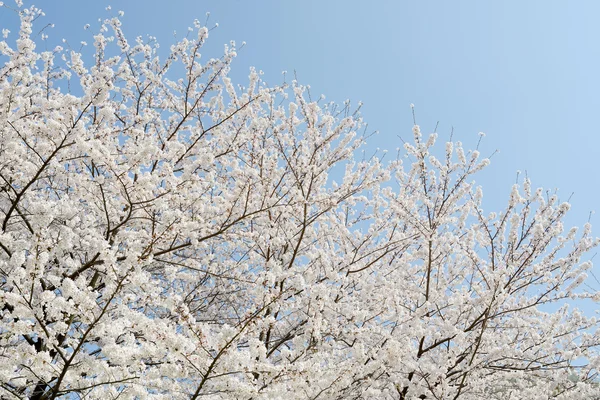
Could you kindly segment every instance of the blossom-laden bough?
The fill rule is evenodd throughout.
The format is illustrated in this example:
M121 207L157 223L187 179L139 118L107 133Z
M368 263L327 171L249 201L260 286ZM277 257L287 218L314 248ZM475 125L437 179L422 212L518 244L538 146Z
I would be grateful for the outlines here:
M589 250L598 243L587 226L564 233L562 221L569 207L525 181L512 189L506 209L489 215L481 210L482 194L471 176L488 164L476 151L465 152L460 143L447 143L440 157L434 156L435 133L424 138L416 125L412 144L406 144L403 155L386 162L361 152L368 134L358 113L347 103L339 106L312 101L306 88L295 82L269 88L252 69L246 87L234 86L227 76L237 48L232 43L220 58L202 59L201 49L210 31L199 23L161 59L154 39L127 41L118 17L105 19L94 39L95 56L88 61L78 52L57 47L51 51L37 51L31 28L40 10L19 7L21 26L15 42L1 41L0 100L0 397L20 399L397 399L598 399L598 321L562 304L596 296L583 290Z

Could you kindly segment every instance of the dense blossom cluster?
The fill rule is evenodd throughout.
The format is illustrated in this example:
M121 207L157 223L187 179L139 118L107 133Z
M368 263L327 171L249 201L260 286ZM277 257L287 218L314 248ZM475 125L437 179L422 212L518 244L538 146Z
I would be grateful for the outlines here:
M481 209L482 193L471 176L489 163L475 151L465 151L459 142L449 143L434 157L435 134L424 138L416 125L413 138L397 159L386 161L361 154L365 136L362 120L350 107L312 101L306 88L297 83L269 88L252 69L247 87L235 86L227 76L236 48L228 45L220 58L201 59L201 49L210 31L199 23L161 59L154 39L127 41L118 17L106 19L94 39L95 57L89 60L72 50L37 51L31 27L39 11L20 7L21 28L0 43L0 281L0 397L8 399L401 399L598 399L597 371L599 366L597 321L563 305L566 300L595 297L581 289L590 265L585 254L598 243L588 227L564 231L562 221L569 206L524 182L512 189L506 209L487 215Z

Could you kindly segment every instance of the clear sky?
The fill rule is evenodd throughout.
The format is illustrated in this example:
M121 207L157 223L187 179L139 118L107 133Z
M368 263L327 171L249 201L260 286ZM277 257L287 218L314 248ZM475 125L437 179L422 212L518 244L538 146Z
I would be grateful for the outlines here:
M311 85L312 94L325 94L328 100L342 101L347 99L364 101L363 116L372 128L381 131L371 145L392 150L402 145L397 135L410 139L412 122L409 105L414 102L418 122L424 131L432 131L438 120L440 139L445 140L454 126L454 137L473 148L481 131L487 134L481 148L484 156L498 149L490 167L476 179L483 187L489 212L499 210L504 205L518 170L527 171L535 187L558 188L560 199L565 200L574 192L569 224L580 225L587 221L590 211L600 211L600 188L597 173L600 169L600 144L598 118L600 107L600 23L600 1L510 0L497 1L309 0L296 1L264 0L246 1L236 0L134 0L122 1L38 0L32 2L45 10L46 16L38 25L53 22L56 28L47 31L53 43L66 37L74 48L81 39L92 43L92 30L84 32L83 27L87 22L97 27L97 18L110 16L104 9L108 5L125 12L124 29L131 36L152 34L167 48L173 41L173 30L183 34L196 18L204 22L206 12L211 11L210 24L218 22L219 28L211 32L208 56L218 56L224 43L232 40L248 42L234 64L233 76L241 84L251 65L263 70L268 82L281 83L281 70L296 71L300 82ZM14 28L15 16L0 8L0 27ZM600 234L600 214L591 218L596 234Z

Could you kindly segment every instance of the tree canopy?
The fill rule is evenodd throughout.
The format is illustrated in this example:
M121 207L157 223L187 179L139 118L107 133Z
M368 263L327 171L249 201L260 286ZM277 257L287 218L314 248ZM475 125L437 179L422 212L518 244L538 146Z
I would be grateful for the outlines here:
M19 6L20 31L0 42L0 283L0 397L8 399L468 399L598 399L598 321L571 307L580 299L600 300L582 285L591 266L589 251L598 244L589 227L565 229L562 222L570 206L524 180L510 190L506 207L495 214L482 211L482 192L472 177L490 162L454 141L436 148L437 134L424 135L416 124L412 129L413 140L395 155L363 152L369 135L356 107L314 101L306 87L297 82L268 87L254 68L242 87L227 77L237 49L232 42L218 58L200 57L210 30L199 22L161 58L154 38L127 40L118 16L106 19L94 39L95 54L91 58L66 48L38 51L32 27L40 11Z

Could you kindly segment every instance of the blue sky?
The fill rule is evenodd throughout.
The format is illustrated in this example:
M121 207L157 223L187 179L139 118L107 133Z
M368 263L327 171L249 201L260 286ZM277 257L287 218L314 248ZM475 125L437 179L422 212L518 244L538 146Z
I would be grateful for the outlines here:
M217 56L227 41L248 42L235 62L233 76L242 84L251 65L263 70L267 81L276 84L282 81L281 70L296 71L300 82L311 85L313 95L325 94L328 100L363 100L363 116L372 129L380 130L370 145L392 150L402 145L397 135L410 139L412 122L409 105L414 102L418 122L424 131L431 131L439 120L440 140L447 139L453 126L455 137L469 147L475 146L480 130L487 135L481 147L482 153L488 155L499 149L489 168L476 178L483 188L489 212L503 207L518 170L527 172L535 187L558 188L560 198L565 200L575 191L571 201L573 208L567 223L580 225L587 221L590 211L600 211L599 163L600 147L597 116L600 109L600 45L600 1L567 2L550 0L454 1L266 0L247 1L235 0L136 0L120 1L39 0L34 2L48 14L40 23L51 22L56 26L47 32L55 43L66 37L74 47L82 39L91 43L92 30L84 32L83 27L109 15L104 9L107 5L124 12L124 29L131 36L152 34L166 49L173 40L173 30L183 33L196 17L204 22L206 12L211 11L210 24L218 22L219 28L211 32L207 56ZM15 17L8 10L0 9L0 27L14 28ZM590 220L600 227L600 214Z

